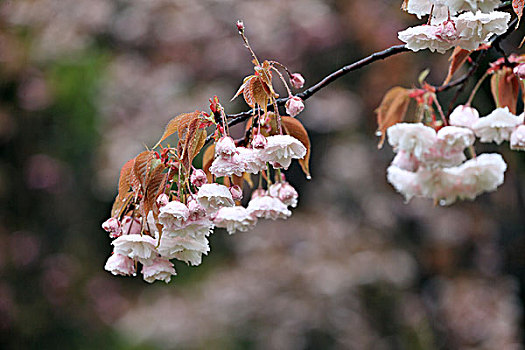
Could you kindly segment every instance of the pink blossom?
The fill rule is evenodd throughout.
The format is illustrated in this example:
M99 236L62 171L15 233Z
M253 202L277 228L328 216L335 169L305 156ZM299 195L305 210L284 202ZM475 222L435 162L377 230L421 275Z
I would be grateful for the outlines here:
M437 28L435 35L442 40L446 41L447 42L452 42L458 38L458 37L454 21L450 20L448 20L438 25Z
M277 198L283 203L288 206L295 208L297 206L298 194L296 190L287 182L281 183L276 183L272 185L268 188L268 194L273 197Z
M277 198L272 197L268 195L263 196L259 196L251 199L248 205L247 209L250 214L256 217L261 218L276 220L277 219L285 219L291 215L291 211L287 209L286 205Z
M162 236L158 250L161 255L162 256L167 259L178 259L194 266L200 265L202 261L202 254L206 255L210 251L209 242L205 234L195 234L197 235L174 236Z
M516 150L521 150L521 151L525 150L525 125L520 125L512 132L510 140L510 145L511 149Z
M387 178L389 182L393 185L396 190L402 194L407 202L412 198L416 196L421 196L421 187L417 179L417 173L405 170L393 165L390 165L387 170Z
M458 105L449 116L450 125L455 126L471 128L479 119L479 115L478 111L474 108L464 105Z
M267 146L263 151L262 149L261 158L266 161L274 163L276 167L281 167L287 169L290 165L292 159L302 159L306 154L306 147L297 139L289 135L275 135L267 138L268 142Z
M479 119L472 127L478 137L479 137L481 142L494 142L499 145L504 141L510 140L510 135L517 126L523 122L523 116L518 117L509 111L508 107L497 108L487 116Z
M108 232L110 237L112 238L116 238L122 235L122 230L121 225L118 219L114 217L112 217L108 219L102 224L102 228L107 232Z
M296 116L301 112L302 112L304 108L304 104L302 99L301 98L297 96L292 96L294 97L289 98L285 104L286 111L291 117L295 117Z
M231 194L234 201L240 201L243 197L243 192L240 186L236 185L229 187L229 189Z
M119 237L112 242L112 245L114 245L114 252L128 257L132 259L136 259L145 264L149 264L153 258L157 256L156 245L156 240L152 237L147 235L132 234L128 235L124 235Z
M514 67L513 71L516 76L518 76L519 79L525 79L525 64L523 63L522 63Z
M388 142L393 147L395 152L404 151L408 154L413 154L418 159L436 143L437 137L435 130L420 123L399 123L392 126L387 129Z
M292 73L290 77L290 82L292 86L296 89L300 89L304 86L305 80L301 74L299 73Z
M170 202L166 205L160 208L159 221L163 225L165 229L171 230L182 229L185 225L185 221L188 220L190 213L188 207L184 204L175 200Z
M263 149L250 148L238 147L237 149L245 167L245 172L253 174L256 174L262 171L266 170L266 162L262 159Z
M236 153L230 156L220 156L215 159L209 169L211 173L218 177L226 176L230 176L234 174L238 176L242 176L242 174L245 170L245 165L243 162L243 158L239 156L240 155Z
M162 207L168 204L169 202L169 198L167 194L163 193L157 197L157 198L156 202L159 207Z
M254 137L252 141L252 144L253 148L258 149L263 149L265 148L267 144L267 140L265 136L259 133L257 133Z
M142 227L141 223L137 218L133 218L130 216L125 216L122 221L122 234L141 234L141 231Z
M188 200L188 204L187 205L190 213L189 218L190 221L196 221L201 219L206 216L206 211L204 207L196 200L193 197Z
M169 283L172 275L176 275L176 270L175 272L174 266L169 260L161 258L157 258L149 265L143 265L142 272L144 280L150 283L152 283L157 280L161 280Z
M417 170L420 162L418 160L413 154L410 154L402 150L397 153L392 162L392 165L404 170L410 171L412 172Z
M105 265L104 269L110 272L114 275L121 275L125 276L130 275L136 276L135 265L133 260L127 256L116 253L113 253L108 259Z
M197 197L200 204L208 211L216 211L222 207L227 206L234 206L234 201L228 187L218 184L214 183L212 184L206 184L201 187L198 192Z
M224 136L217 141L215 148L215 153L218 157L219 156L229 157L237 153L235 144L234 140L230 137L228 136Z
M251 215L247 209L241 206L236 206L232 207L224 207L219 210L214 220L216 227L226 228L229 234L233 234L237 231L245 232L254 228L256 224L257 219Z
M199 187L207 183L207 178L206 174L203 170L199 169L195 169L192 173L190 177L190 180L193 185L197 187Z
M439 53L444 53L448 50L454 47L454 43L443 39L440 35L447 34L447 30L438 26L424 24L418 26L410 27L405 30L398 33L398 36L401 41L405 42L407 48L413 51L417 51L425 49L428 49L432 52L436 51Z

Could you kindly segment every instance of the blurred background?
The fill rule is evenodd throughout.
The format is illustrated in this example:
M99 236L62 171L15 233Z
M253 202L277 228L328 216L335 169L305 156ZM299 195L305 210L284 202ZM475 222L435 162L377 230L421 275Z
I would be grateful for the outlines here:
M477 150L500 151L509 165L504 185L495 193L482 195L474 202L461 202L447 208L436 207L428 200L414 200L407 205L386 181L385 171L394 155L388 146L378 152L374 111L386 91L394 85L411 86L424 68L432 68L428 81L438 86L446 76L448 55L404 53L347 75L309 99L299 119L308 127L312 142L312 180L308 182L295 163L288 172L288 179L300 192L299 206L288 221L261 221L253 232L230 235L218 229L211 238L212 251L198 268L176 262L177 275L169 285L160 282L150 285L140 278L116 277L102 269L111 252L110 239L99 225L108 218L122 164L157 140L168 120L178 113L207 108L209 98L217 94L230 114L248 109L242 100L228 102L251 69L251 59L236 31L235 22L243 18L248 36L259 58L275 59L304 75L308 87L332 71L376 51L398 43L397 32L418 21L400 10L401 1L371 0L0 0L0 349L504 349L522 349L525 270L524 156L503 147L484 147ZM474 99L483 116L494 108L487 83ZM522 30L506 40L506 50L517 44L524 34ZM439 96L446 109L450 93Z

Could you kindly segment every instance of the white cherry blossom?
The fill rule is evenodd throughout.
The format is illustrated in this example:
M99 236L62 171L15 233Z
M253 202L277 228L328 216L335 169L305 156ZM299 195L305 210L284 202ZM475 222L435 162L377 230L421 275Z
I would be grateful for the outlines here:
M150 283L152 283L157 280L161 280L169 283L171 279L171 276L176 275L176 270L175 272L174 266L169 260L160 258L156 258L150 265L143 265L142 272L144 280Z
M233 234L236 231L245 232L254 228L256 224L257 220L254 216L250 215L249 211L245 208L241 206L236 206L232 207L224 207L219 210L214 220L216 227L226 228L229 234Z
M481 142L494 142L499 145L504 141L510 140L510 135L518 125L523 123L523 114L519 117L516 116L509 111L508 107L494 109L494 111L485 117L480 118L472 127L476 134L480 139Z

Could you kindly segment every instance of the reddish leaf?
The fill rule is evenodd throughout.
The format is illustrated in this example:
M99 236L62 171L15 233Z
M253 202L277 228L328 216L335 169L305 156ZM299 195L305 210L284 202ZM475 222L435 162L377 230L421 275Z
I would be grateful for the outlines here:
M503 67L502 69L494 73L491 78L491 91L497 107L508 107L511 113L516 114L519 91L519 80L513 72L511 68L507 67Z
M381 148L384 142L386 131L389 127L403 121L410 101L409 95L411 90L400 87L394 87L385 94L380 105L376 110L378 126L377 133L381 138L377 148Z
M184 149L181 156L183 166L188 170L193 160L200 151L204 145L207 135L206 129L198 128L201 122L198 118L192 120L186 129L188 130L185 137Z
M111 216L114 217L120 217L128 206L131 201L133 197L133 192L128 192L128 193L122 196L121 195L117 195L114 201L111 212Z
M165 183L165 178L167 178L167 173L164 173L165 167L163 164L159 164L152 169L151 173L148 178L149 178L148 182L145 185L145 193L143 205L145 214L149 213L150 210L153 210L155 202L158 196L161 189L162 184Z
M154 151L144 151L138 155L135 159L133 166L133 174L135 181L133 188L135 192L143 191L145 188L149 180L149 176L152 166L152 162L155 158Z
M133 158L126 162L122 168L120 173L119 182L119 186L118 195L122 197L129 192L131 186L130 175L130 174L132 170L135 159Z
M299 163L303 171L306 175L308 179L310 178L309 165L310 156L311 150L311 146L308 134L306 130L302 124L297 119L287 116L283 116L281 120L284 130L287 134L296 138L306 147L307 151L306 155L303 159L299 159Z
M230 102L234 100L237 97L244 92L245 89L248 85L250 80L256 77L253 75L252 75L245 77L243 80L243 82L235 94L230 101Z
M175 117L169 121L165 128L165 130L161 138L153 148L155 148L163 141L170 136L177 132L182 128L188 124L191 120L200 115L201 111L196 111L194 112L181 114ZM180 132L179 135L180 138Z
M450 65L449 67L447 76L443 84L444 85L449 83L454 73L465 63L469 56L471 52L472 51L465 50L458 46L454 50L450 58L449 59Z

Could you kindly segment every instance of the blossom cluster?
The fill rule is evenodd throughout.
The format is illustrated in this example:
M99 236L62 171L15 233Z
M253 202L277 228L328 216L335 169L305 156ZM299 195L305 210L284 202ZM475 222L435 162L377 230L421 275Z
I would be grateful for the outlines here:
M397 154L388 170L388 180L398 191L404 195L407 201L414 197L423 197L432 199L441 205L450 205L458 199L473 199L482 193L492 191L502 184L507 166L501 155L496 153L475 155L473 147L476 137L483 143L494 142L499 145L504 141L509 141L511 150L525 150L525 134L524 115L516 116L509 111L508 107L497 108L487 116L480 118L477 109L461 104L450 115L450 125L437 130L421 123L399 123L387 129L388 141ZM466 160L465 149L469 149L473 158Z
M138 262L142 265L142 276L148 282L162 280L168 283L176 273L174 265L170 260L175 259L194 266L201 265L203 255L208 255L210 248L208 238L215 228L224 228L230 234L252 230L259 219L287 219L291 214L290 207L296 207L299 193L287 182L283 171L289 167L293 159L299 159L302 167L308 177L309 142L308 135L302 124L294 118L305 108L301 98L293 95L281 72L276 69L276 65L288 72L289 84L294 88L303 88L304 78L298 73L292 73L280 63L265 61L261 64L249 46L244 33L244 25L240 20L236 26L254 58L254 75L247 76L234 98L242 93L246 103L254 108L251 123L247 125L244 138L235 141L229 134L228 117L216 96L210 99L210 113L199 111L178 115L169 122L155 149L168 137L177 132L179 139L176 147L160 147L160 151L145 151L123 165L119 182L119 191L112 210L112 216L101 225L113 240L113 253L106 263L105 269L116 275L136 275ZM267 111L268 102L275 106L278 95L274 92L271 79L273 70L280 77L286 88L289 96L285 105L288 116L280 116L278 110ZM251 175L258 175L259 182L246 206L241 205L244 183L253 187ZM214 140L214 144L207 148L202 157L202 169L193 167L193 161L208 140ZM214 133L208 137L207 127L215 127Z
M197 191L188 195L185 201L173 194L160 194L155 202L159 212L156 216L153 210L149 212L144 224L138 219L127 215L121 220L113 217L104 222L102 226L114 240L112 244L115 250L105 265L105 269L116 275L136 275L137 263L141 263L143 278L147 281L163 280L169 282L172 275L176 274L174 266L169 260L176 259L195 266L200 265L202 261L202 254L206 255L210 250L208 238L215 227L225 228L229 234L251 230L256 224L258 219L286 219L292 214L288 208L297 206L298 194L292 185L286 182L283 173L275 183L269 183L267 190L260 188L254 191L246 208L238 204L242 197L242 190L238 185L228 186L214 182L208 183L206 173L200 169L194 169L190 177L191 184ZM228 177L245 173L255 174L266 171L270 164L277 170L288 167L292 159L302 159L306 153L306 147L294 137L287 135L277 135L266 137L259 133L252 143L254 147L236 147L232 137L225 136L218 140L215 150L215 159L209 171L217 177Z
M428 24L411 27L398 33L399 39L406 43L406 47L414 51L426 49L443 53L454 47L460 47L466 50L476 50L481 44L486 43L491 36L503 34L508 28L510 17L508 13L494 10L500 1L462 0L409 0L405 10L418 16L431 15Z

